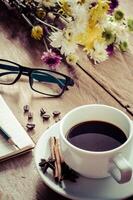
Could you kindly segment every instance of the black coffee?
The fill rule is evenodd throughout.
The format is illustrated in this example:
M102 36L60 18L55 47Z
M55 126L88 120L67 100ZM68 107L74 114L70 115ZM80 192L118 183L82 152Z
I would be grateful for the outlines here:
M67 139L70 143L79 148L82 149L90 151L106 151L111 150L118 147L122 144L127 140L127 138L123 131L121 129L114 125L113 124L101 121L88 121L78 124L70 129L67 134Z

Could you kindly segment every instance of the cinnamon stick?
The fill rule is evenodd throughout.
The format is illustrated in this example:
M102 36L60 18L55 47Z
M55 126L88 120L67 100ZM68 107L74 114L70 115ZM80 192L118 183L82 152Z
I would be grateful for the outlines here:
M55 149L54 151L55 145L55 141L53 137L51 137L50 140L50 145L51 155L52 159L55 159L56 161L55 154ZM58 172L57 163L55 160L54 166L55 164L55 169L53 173L54 175L55 181L58 182Z
M55 137L51 137L50 139L50 143L51 157L53 161L54 159L54 162L53 175L56 182L60 184L62 180L69 180L75 182L76 182L77 177L78 179L78 174L73 170L67 166L67 164L65 163L60 150L60 146L59 139Z
M55 161L56 165L57 163L58 177L58 181L60 182L62 178L61 171L61 160L59 151L58 142L56 138L54 136L54 140L55 144L54 147Z
M56 142L58 147L59 154L61 165L64 161L63 156L62 156L60 148L60 143L58 138L56 138Z

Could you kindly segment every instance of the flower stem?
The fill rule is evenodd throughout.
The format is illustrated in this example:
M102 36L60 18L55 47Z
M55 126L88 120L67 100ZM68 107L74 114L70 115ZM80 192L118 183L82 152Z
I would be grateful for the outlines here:
M26 15L22 13L23 14L21 14L25 21L32 27L33 27L33 25L30 20L26 17Z
M36 17L35 18L36 20L41 23L49 27L54 29L55 30L60 31L58 30L61 30L56 27L43 21Z
M63 16L59 13L54 12L52 13L58 16L68 23L70 22Z
M49 51L48 44L47 46L46 40L43 36L43 42L45 46L47 53Z

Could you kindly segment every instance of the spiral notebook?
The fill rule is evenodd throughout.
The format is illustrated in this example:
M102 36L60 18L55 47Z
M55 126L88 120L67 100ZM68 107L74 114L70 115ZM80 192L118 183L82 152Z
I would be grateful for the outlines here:
M34 143L28 134L21 125L18 121L15 116L10 109L0 94L0 126L11 138L18 147L18 148L11 144L4 138L2 133L0 133L0 161L2 161L8 159L12 157L17 156L30 150L33 148L34 148L35 144Z

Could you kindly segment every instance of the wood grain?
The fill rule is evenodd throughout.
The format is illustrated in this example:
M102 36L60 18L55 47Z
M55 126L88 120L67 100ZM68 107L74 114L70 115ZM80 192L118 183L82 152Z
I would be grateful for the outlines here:
M61 98L45 98L33 92L28 84L28 81L24 82L20 79L15 85L9 86L0 86L0 92L11 109L21 124L25 128L27 121L27 116L23 112L23 106L27 104L30 106L30 109L33 113L33 121L36 125L34 132L28 133L33 139L36 142L43 132L50 126L55 123L55 121L52 116L52 112L55 110L61 111L61 117L63 117L67 112L76 107L84 104L99 103L114 106L128 114L132 119L132 117L114 98L95 82L92 78L87 75L81 70L78 67L76 70L76 76L78 77L75 81L75 86L67 91L65 93ZM47 199L62 200L66 199L57 194L49 189L42 181L37 172L34 161L34 152L31 152L16 158L4 162L0 164L0 200L43 200ZM13 21L10 16L6 13L4 14L6 20L4 21L0 19L0 58L8 59L19 63L25 66L34 67L44 67L40 61L40 57L43 47L39 44L35 43L32 39L26 39L27 33L22 34L21 30L24 30L23 24L20 25L20 32L17 24L13 24ZM131 69L132 63L132 57L130 54L130 58L125 56L120 55L116 56L120 63L126 62L128 61L127 69L131 71L131 75L133 73ZM40 116L40 107L46 108L48 113L51 115L49 122L43 122ZM133 2L130 0L129 3L123 3L126 1L121 1L126 11L131 9L131 4L133 7ZM101 64L97 69L101 74L105 72L106 64ZM112 84L111 80L113 72L109 68L108 78L109 76L109 83ZM62 66L60 71L70 74L69 70L67 70L66 66ZM4 12L3 8L7 13L7 10L1 6L0 8L0 12ZM86 66L90 67L89 60ZM8 22L6 21L10 19L10 27ZM113 63L110 58L109 64ZM132 79L128 80L133 84L132 83Z

